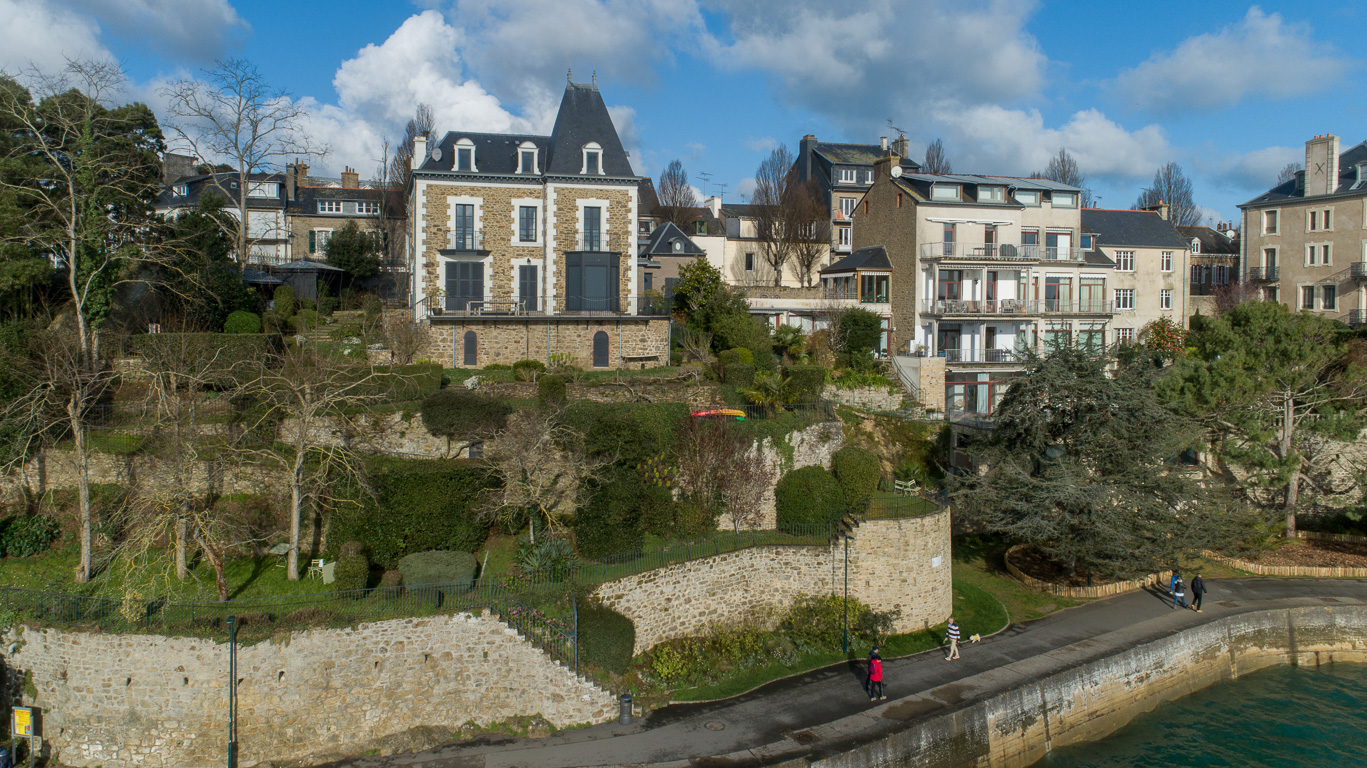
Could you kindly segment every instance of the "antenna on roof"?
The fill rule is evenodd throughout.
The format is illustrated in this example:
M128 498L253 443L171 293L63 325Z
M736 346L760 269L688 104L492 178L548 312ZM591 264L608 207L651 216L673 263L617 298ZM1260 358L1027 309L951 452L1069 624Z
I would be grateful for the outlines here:
M697 175L703 180L703 185L702 189L703 197L706 198L706 187L712 176L712 174L707 172L701 172Z
M592 72L592 83L596 88L596 67Z
M892 118L888 118L886 121L891 131L895 131L899 135L905 135L905 131L902 129L894 125Z
M567 68L567 84L572 84L572 68Z
M718 191L717 195L719 199L723 198L727 185L722 183L715 185L718 187Z

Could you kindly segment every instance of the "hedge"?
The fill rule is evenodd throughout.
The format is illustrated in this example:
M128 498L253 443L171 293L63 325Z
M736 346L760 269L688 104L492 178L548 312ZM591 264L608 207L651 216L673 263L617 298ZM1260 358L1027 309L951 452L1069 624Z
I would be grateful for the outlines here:
M640 551L644 541L643 519L650 510L670 505L672 501L670 489L659 486L647 484L631 469L622 469L609 475L591 487L588 502L575 513L574 530L577 547L581 556L590 559L601 559Z
M732 363L724 366L723 380L727 384L740 389L745 389L752 386L755 378L755 366L742 363Z
M456 459L418 460L385 458L373 460L370 467L374 496L366 494L357 503L337 505L329 535L330 540L340 542L355 540L363 543L370 561L391 570L408 554L435 549L472 552L487 540L490 525L477 517L480 495L494 484L487 472L473 461Z
M60 534L59 526L51 517L39 515L8 518L0 521L0 556L13 557L27 557L41 554L47 551Z
M617 674L625 673L633 656L635 641L635 626L628 617L596 602L586 602L580 606L578 614L578 636L580 660L589 665Z
M842 513L846 505L844 491L834 475L819 466L809 466L791 471L781 478L775 489L777 525L781 531L789 527L831 523Z
M406 587L428 584L452 584L454 592L466 592L472 588L478 563L474 556L469 552L439 551L426 551L407 555L397 565L402 577L402 582Z
M827 372L825 367L817 365L792 365L787 368L787 374L797 402L802 403L812 403L819 402L823 396Z
M365 589L368 583L369 575L369 560L362 554L340 556L336 561L334 575L333 589L337 591L352 591Z
M567 402L566 381L563 376L556 374L550 374L539 377L537 384L538 398L542 405L552 404L550 405L562 404Z
M738 347L722 351L717 356L719 362L723 367L734 364L740 364L753 365L754 363L752 350Z
M287 319L293 316L297 305L296 293L292 287L288 285L281 285L276 288L273 295L273 305L272 309L282 318Z
M230 334L256 334L261 332L262 324L261 317L255 313L243 310L237 310L228 315L225 321L224 332Z
M585 447L591 455L613 458L620 466L635 468L662 455L672 456L681 423L688 418L690 407L684 403L602 403L584 400L578 400L568 406L562 417L564 423L585 436Z
M489 436L503 428L513 408L503 401L462 387L454 387L440 390L428 396L421 405L421 415L424 425L431 435L463 441L474 440Z
M851 446L846 446L837 451L832 457L832 471L842 487L846 499L851 503L871 498L877 490L882 474L880 461L877 455L867 450Z
M525 359L514 362L512 368L514 374L514 378L519 381L532 381L540 374L546 372L546 366L542 363L535 360Z

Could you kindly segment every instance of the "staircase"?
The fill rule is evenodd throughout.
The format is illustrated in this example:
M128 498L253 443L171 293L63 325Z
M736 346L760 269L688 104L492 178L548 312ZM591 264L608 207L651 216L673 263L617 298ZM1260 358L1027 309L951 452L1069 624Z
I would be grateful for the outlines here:
M919 358L902 355L891 356L892 366L898 380L911 399L920 404L924 403L919 385Z
M339 311L334 312L329 323L321 324L309 329L303 333L306 340L311 343L334 341L332 335L335 330L349 325L356 326L362 325L364 321L364 314L361 310Z

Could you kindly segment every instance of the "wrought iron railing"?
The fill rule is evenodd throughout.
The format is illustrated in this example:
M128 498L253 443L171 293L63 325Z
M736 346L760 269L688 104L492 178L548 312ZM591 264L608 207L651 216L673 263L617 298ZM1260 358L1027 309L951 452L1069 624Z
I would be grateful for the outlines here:
M633 298L571 297L562 295L525 297L517 299L489 300L447 295L425 297L419 303L425 316L485 317L566 315L581 316L630 316L669 317L673 302L665 296L648 296Z
M1270 282L1279 280L1279 268L1276 266L1264 266L1262 267L1251 267L1248 272L1250 281L1259 282Z
M1009 299L999 300L927 300L922 302L922 312L926 314L1037 314L1040 310L1041 301Z
M955 242L951 243L929 243L920 245L922 259L954 259L977 260L1027 261L1060 261L1079 262L1084 260L1087 250L1078 248L1006 243L972 243Z

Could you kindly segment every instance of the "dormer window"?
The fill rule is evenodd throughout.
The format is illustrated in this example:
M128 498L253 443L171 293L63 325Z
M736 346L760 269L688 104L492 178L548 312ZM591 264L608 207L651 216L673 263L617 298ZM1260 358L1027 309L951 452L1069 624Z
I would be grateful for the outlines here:
M581 171L582 174L602 174L602 151L600 145L595 142L590 142L583 147L583 165Z
M1040 192L1036 190L1016 190L1015 194L1015 198L1018 203L1025 206L1040 206Z
M932 185L931 194L931 200L956 201L961 199L960 185L954 184L948 184L936 183Z
M173 189L174 195L183 197L188 195L188 187L185 185L176 185Z
M839 183L850 184L856 184L856 170L852 168L841 168L839 171Z
M462 138L456 142L455 153L455 163L454 170L459 171L466 171L473 172L477 170L475 162L475 148L473 142L467 138Z
M677 239L672 241L673 251L677 253L682 252L683 248L683 243Z
M996 186L980 186L978 190L978 198L979 202L1002 202L1005 198L1005 191L1004 187Z
M1193 238L1191 242L1191 252L1194 254L1200 254L1200 243L1199 239Z
M1054 192L1052 195L1052 206L1058 208L1073 208L1077 207L1077 198L1075 194L1062 192Z
M533 174L538 173L537 163L538 153L535 145L530 142L524 142L519 146L518 156L519 160L518 173L529 174Z

